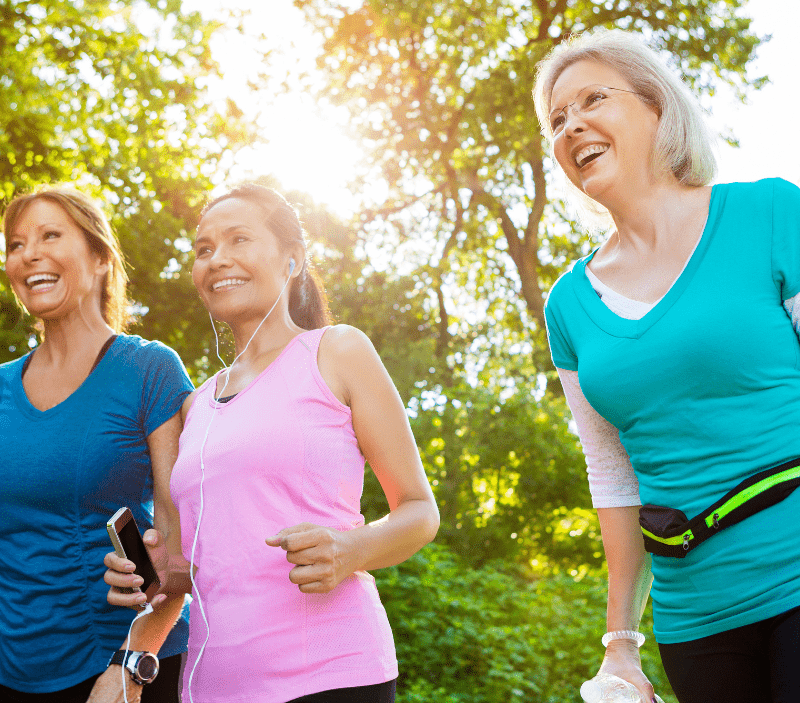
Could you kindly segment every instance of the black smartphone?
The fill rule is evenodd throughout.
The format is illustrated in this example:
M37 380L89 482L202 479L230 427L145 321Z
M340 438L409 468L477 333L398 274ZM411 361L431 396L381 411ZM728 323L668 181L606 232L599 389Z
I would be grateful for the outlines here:
M145 593L148 603L154 594L160 589L161 585L134 518L129 508L123 507L118 510L107 523L107 530L116 553L119 557L127 559L134 563L136 567L134 573L143 578L144 582L138 589Z

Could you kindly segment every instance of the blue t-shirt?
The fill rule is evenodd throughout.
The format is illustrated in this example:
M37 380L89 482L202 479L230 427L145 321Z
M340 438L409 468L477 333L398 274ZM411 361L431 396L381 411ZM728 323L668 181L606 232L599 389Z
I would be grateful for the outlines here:
M760 470L800 456L800 344L781 302L800 292L800 189L784 180L772 179L751 183L736 183L713 186L706 228L686 268L662 300L639 320L624 319L611 312L594 291L584 269L591 256L577 262L552 288L545 310L553 362L560 368L578 371L581 390L595 410L616 427L638 478L642 502L680 509L691 519L735 486ZM800 605L800 489L781 502L712 537L682 559L653 556L655 636L659 642L672 643L696 639L769 618Z
M113 549L105 525L117 508L129 506L142 533L152 526L153 481L146 437L178 411L192 385L177 354L159 342L148 342L137 336L118 335L96 368L72 395L48 411L39 411L26 399L21 376L24 358L0 366L0 516L0 684L25 692L43 693L65 689L105 670L111 654L124 643L134 612L107 604L108 587L103 581L103 556ZM185 614L170 634L158 654L162 657L186 651L188 620Z

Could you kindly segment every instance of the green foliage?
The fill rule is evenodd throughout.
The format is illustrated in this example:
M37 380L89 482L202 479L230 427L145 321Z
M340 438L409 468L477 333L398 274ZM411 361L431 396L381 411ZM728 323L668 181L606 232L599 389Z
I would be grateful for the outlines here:
M403 564L374 573L394 634L399 664L398 703L444 702L449 703L571 703L579 699L578 692L581 683L596 674L604 652L599 640L605 625L605 584L602 576L587 576L579 581L561 574L535 579L498 561L476 569L441 546L431 545ZM659 661L648 614L642 628L649 640L641 650L644 670L666 703L676 703Z
M176 244L194 228L199 207L211 186L210 177L225 152L250 136L247 127L233 116L220 114L207 97L202 82L216 71L210 52L210 39L219 26L204 21L198 13L184 13L178 0L83 0L79 2L6 0L0 4L0 60L3 64L0 91L0 186L6 200L39 184L57 182L73 184L103 202L121 241L131 269L130 296L147 313L134 331L172 344L189 362L196 357L196 350L209 344L202 311L185 273L177 275L186 255ZM0 309L4 322L0 361L16 357L32 335L31 321L17 316L11 293L4 284L0 286Z
M740 90L762 85L762 79L750 79L745 71L760 41L741 12L746 0L632 0L625 2L542 0L525 4L514 0L365 0L355 3L332 3L327 0L294 0L325 39L317 64L327 78L320 95L349 109L351 126L366 148L365 180L381 172L389 186L388 198L362 213L361 224L365 238L378 229L386 241L392 240L397 260L414 267L427 286L440 295L432 303L452 335L469 337L468 328L488 320L510 330L543 329L543 295L567 263L587 251L591 241L566 221L552 185L552 168L537 124L530 95L537 61L571 33L598 27L622 27L640 32L656 47L668 52L673 64L700 92L710 92L722 81ZM541 372L550 369L541 334L533 334L533 360ZM450 338L440 330L440 351L447 352ZM485 340L495 330L484 329Z

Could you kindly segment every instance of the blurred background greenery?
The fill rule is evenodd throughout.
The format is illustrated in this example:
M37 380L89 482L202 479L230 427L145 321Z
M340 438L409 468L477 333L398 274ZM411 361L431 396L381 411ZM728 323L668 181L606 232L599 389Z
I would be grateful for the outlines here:
M577 701L579 683L593 675L603 653L598 640L605 628L605 578L598 524L590 503L582 457L549 355L543 325L543 296L572 260L588 252L597 242L579 230L560 196L529 98L537 60L572 32L602 25L642 31L702 95L730 85L741 98L765 82L746 70L761 39L751 31L742 0L555 0L294 0L307 34L298 48L315 59L311 69L287 70L287 41L244 11L176 0L0 0L0 183L4 200L41 183L69 182L103 200L131 266L130 295L137 320L132 332L163 341L179 351L196 383L214 371L213 335L189 279L191 236L205 198L236 175L237 156L264 140L303 137L265 133L263 115L280 108L282 95L300 93L343 119L358 150L350 188L352 203L346 211L321 204L304 188L286 193L303 215L336 320L360 327L371 337L401 391L443 519L437 541L403 565L375 573L394 630L400 662L399 702ZM30 319L17 308L5 277L0 277L0 362L18 357L37 343ZM645 669L666 702L673 701L651 637L642 651ZM363 504L368 520L386 511L380 486L368 473ZM221 64L225 46L250 46L251 58L232 76ZM286 191L267 163L249 167L250 178ZM231 356L231 339L225 337L222 352ZM258 115L249 109L258 96Z

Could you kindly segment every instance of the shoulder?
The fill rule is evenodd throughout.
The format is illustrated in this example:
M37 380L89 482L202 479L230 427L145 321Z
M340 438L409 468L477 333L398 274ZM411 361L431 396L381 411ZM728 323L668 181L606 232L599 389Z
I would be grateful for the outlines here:
M27 353L16 359L0 364L0 378L10 378L18 371L19 367L23 365L25 358L29 355Z
M136 335L119 334L116 341L120 348L127 354L143 358L160 360L165 359L180 361L178 354L172 349L163 343L157 340L148 340Z
M574 295L574 281L577 274L574 269L578 266L583 266L589 257L587 256L571 264L567 270L555 282L548 293L545 303L545 313L551 315L565 305Z
M115 346L119 345L117 356L120 360L135 367L138 371L158 373L162 372L177 373L182 376L186 375L184 364L177 353L165 344L157 340L146 340L139 336L119 334Z
M774 198L800 198L800 187L782 178L768 178L750 182L735 182L716 184L715 188L725 191L727 195L739 198L761 199L770 200Z
M367 335L360 330L352 326L344 324L333 325L325 331L320 342L320 355L324 355L334 360L345 361L376 355L374 347Z

